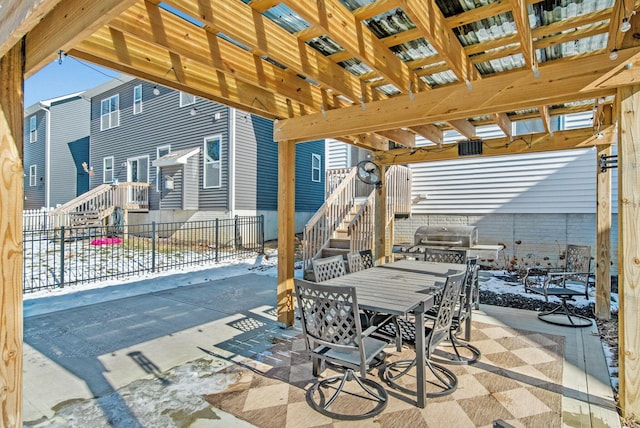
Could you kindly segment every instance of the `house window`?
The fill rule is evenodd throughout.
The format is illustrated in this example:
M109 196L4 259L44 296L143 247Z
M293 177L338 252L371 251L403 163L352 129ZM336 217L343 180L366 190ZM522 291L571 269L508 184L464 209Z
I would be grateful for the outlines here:
M195 95L194 95L180 91L180 107L182 107L190 105L195 104L196 100L196 99Z
M142 112L142 85L138 85L134 87L133 96L133 113L134 115Z
M162 180L160 173L161 173L161 169L160 167L156 167L156 191L160 193L163 189L163 185ZM156 159L158 159L170 153L171 149L170 145L164 145L166 146L161 146L157 147L157 155Z
M317 154L312 154L312 162L311 169L312 171L311 178L313 182L321 182L321 156Z
M113 175L114 163L114 158L112 155L111 157L107 157L103 158L103 182L105 183L109 183L113 182L114 174Z
M29 183L30 187L35 187L37 184L37 166L35 165L30 165L29 170Z
M101 101L101 130L106 130L115 127L119 126L119 95L115 95L111 97Z
M221 136L215 136L213 137L206 137L204 141L204 179L203 188L211 188L220 187L221 177L220 152L221 146Z
M35 143L37 140L37 119L35 115L30 117L29 136L30 134L30 143Z

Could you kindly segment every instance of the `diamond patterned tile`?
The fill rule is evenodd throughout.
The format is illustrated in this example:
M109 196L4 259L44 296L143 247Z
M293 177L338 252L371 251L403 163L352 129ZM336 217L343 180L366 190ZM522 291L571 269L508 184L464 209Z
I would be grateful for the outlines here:
M471 342L483 352L480 361L472 365L449 366L458 378L458 388L454 393L435 399L429 398L425 409L418 409L412 403L415 397L387 387L389 397L386 409L376 417L358 422L333 420L314 411L306 401L306 391L315 381L311 373L311 364L305 348L306 344L300 336L277 340L272 348L255 354L239 365L225 369L234 375L228 377L234 380L225 391L205 397L213 405L259 427L425 427L490 427L495 419L501 419L515 427L545 426L558 426L562 424L562 374L564 343L563 338L474 322ZM387 362L403 359L413 359L416 355L410 347L405 347L398 353L392 345L388 350ZM362 409L364 405L356 395L338 399L344 410ZM415 390L415 368L399 382L404 386ZM370 378L382 384L377 372L371 372ZM355 393L358 389L354 382L348 382L348 388ZM436 390L428 382L426 390ZM322 375L332 375L331 370Z

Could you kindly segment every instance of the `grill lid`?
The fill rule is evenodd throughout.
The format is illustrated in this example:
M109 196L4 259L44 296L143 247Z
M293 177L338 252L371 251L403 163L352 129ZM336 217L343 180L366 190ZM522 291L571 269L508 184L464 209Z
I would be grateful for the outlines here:
M477 245L478 239L478 234L476 226L421 226L416 231L414 235L414 245L442 246L469 247Z

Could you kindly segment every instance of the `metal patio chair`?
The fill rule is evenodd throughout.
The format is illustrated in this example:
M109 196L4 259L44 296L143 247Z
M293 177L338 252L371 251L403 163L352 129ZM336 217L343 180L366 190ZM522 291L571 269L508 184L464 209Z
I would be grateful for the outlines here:
M388 343L369 336L377 327L370 327L362 332L355 287L323 285L295 278L294 283L299 312L302 320L302 328L313 363L314 376L319 376L323 362L330 364L332 368L342 369L342 373L316 382L307 392L306 397L308 404L318 412L335 419L354 420L369 418L383 411L387 403L387 394L383 386L367 378L367 373L373 366L378 365L384 360L384 349ZM357 405L354 401L336 402L347 381L355 380L364 392L356 393L350 390L344 393L348 400L357 400ZM361 408L365 405L368 409L365 413L355 414L347 413L339 410ZM331 408L335 402L338 409Z
M347 259L349 268L349 272L355 272L373 267L374 264L372 252L369 248L368 250L363 250L358 252L354 252L347 254Z
M318 259L312 259L312 264L316 283L317 282L322 282L334 278L345 275L346 271L344 259L340 254L336 256L334 256Z
M426 366L436 378L436 382L431 382L441 390L426 393L426 397L441 397L452 393L457 389L458 380L454 372L447 368L430 360L435 348L443 341L449 338L452 322L459 299L466 272L448 276L441 295L436 317L432 319L427 318L427 322L431 322L430 326L425 327ZM417 362L413 359L396 361L387 365L383 373L384 380L392 387L409 394L416 394L416 392L399 384L399 379L414 368ZM410 330L414 329L414 324L401 319L401 327ZM412 335L415 339L415 330Z
M453 317L449 334L448 342L454 353L447 352L448 355L442 357L442 347L434 353L439 355L431 359L440 363L451 364L472 364L478 361L481 357L481 353L479 349L469 343L471 336L471 325L474 294L478 286L478 272L477 257L467 259L467 269L464 283L460 295L460 299ZM435 310L427 312L427 316L433 316L437 314L437 308L433 308ZM459 337L464 327L464 338L460 339ZM460 352L462 348L466 350L462 356Z
M432 262L447 263L452 263L465 264L467 260L467 254L466 250L452 250L444 249L426 248L424 261Z
M587 327L593 324L591 319L575 313L566 302L580 296L587 298L591 275L591 246L567 245L565 256L565 268L541 268L537 267L528 269L523 279L525 291L543 295L548 302L550 296L558 297L561 301L560 305L550 311L538 312L538 318L542 321L558 325L573 327Z

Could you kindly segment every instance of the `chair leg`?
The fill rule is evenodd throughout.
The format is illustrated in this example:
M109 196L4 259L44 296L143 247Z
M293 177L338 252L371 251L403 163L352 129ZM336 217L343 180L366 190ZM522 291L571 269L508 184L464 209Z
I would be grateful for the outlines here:
M426 366L436 378L437 382L426 380L426 382L431 383L442 390L435 392L426 392L426 397L431 398L444 396L452 393L456 390L458 381L456 375L449 369L438 364L431 362L428 358L425 362ZM416 391L405 387L401 385L397 382L400 378L408 373L416 364L416 359L412 360L402 360L394 362L388 365L382 374L383 378L389 386L404 393L412 395L416 395Z
M388 396L383 386L369 379L358 377L356 373L351 369L347 369L342 375L335 376L316 382L307 390L306 397L307 402L313 409L326 416L340 420L358 420L370 418L380 413L386 408ZM352 396L356 396L364 400L372 401L376 403L372 409L362 414L347 414L333 412L330 408L344 388L345 385L348 380L355 380L366 394L362 395L354 394L350 391L344 393ZM328 400L325 400L323 389L328 389L331 385L340 382Z
M593 322L590 318L577 314L571 309L567 303L567 299L561 297L562 303L552 310L538 313L538 318L542 321L553 324L558 325L576 328L579 328L591 326Z
M438 348L436 350L431 356L431 360L441 364L464 365L472 364L478 361L481 356L480 350L474 346L457 338L454 333L454 329L449 330L449 342L455 355L447 354L452 357L450 358L440 355L445 352ZM466 354L465 356L460 354L460 348L463 348L469 351L471 355Z

